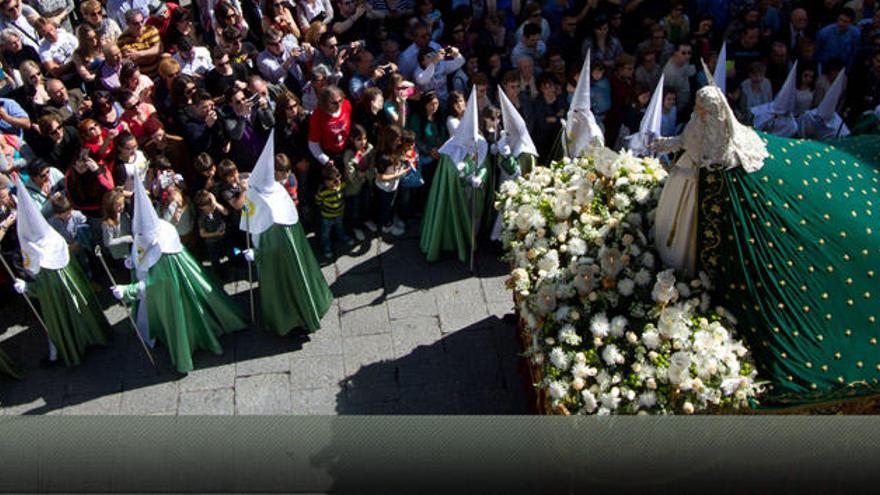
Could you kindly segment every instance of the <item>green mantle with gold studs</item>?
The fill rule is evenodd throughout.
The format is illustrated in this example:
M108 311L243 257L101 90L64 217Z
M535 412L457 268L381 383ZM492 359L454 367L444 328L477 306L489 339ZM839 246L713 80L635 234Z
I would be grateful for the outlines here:
M786 139L760 133L770 154L762 169L748 175L742 168L702 173L700 191L700 263L715 282L716 299L736 316L739 330L756 357L761 378L771 381L763 403L770 405L796 405L880 393L880 249L880 141L873 136L850 137L828 142Z

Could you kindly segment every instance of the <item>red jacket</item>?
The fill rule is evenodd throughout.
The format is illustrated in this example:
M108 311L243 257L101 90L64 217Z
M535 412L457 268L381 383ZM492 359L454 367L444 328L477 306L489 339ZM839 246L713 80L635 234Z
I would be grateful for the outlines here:
M350 131L352 107L348 100L344 99L341 104L340 112L338 116L332 117L320 108L316 109L310 118L309 125L309 133L308 138L309 142L317 142L325 154L331 155L336 154L341 154L344 150Z

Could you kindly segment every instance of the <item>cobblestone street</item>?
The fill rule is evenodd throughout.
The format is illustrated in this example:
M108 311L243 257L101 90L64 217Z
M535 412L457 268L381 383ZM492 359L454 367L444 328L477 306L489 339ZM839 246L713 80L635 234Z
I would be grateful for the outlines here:
M122 310L105 290L99 295L114 326L114 336L107 347L89 349L81 366L69 370L61 364L47 369L39 366L46 353L45 336L21 300L7 301L1 341L6 353L25 368L26 376L18 382L0 378L0 415L57 414L69 415L114 414L156 415L316 414L528 414L526 381L518 370L518 351L510 292L504 288L505 265L490 254L487 246L477 257L477 276L473 277L465 265L450 257L430 265L419 251L415 228L407 236L384 243L377 239L366 241L322 269L336 299L316 334L279 337L257 328L223 337L224 354L218 357L201 351L193 356L197 369L185 376L174 374L165 348L157 347L154 352L161 368L158 373L151 367ZM243 308L247 308L246 280L226 284Z

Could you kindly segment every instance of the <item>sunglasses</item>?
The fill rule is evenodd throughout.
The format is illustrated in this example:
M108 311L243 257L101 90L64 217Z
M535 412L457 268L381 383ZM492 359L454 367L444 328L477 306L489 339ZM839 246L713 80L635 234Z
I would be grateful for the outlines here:
M337 106L342 104L343 99L337 99L339 100L335 100L328 102L331 104Z

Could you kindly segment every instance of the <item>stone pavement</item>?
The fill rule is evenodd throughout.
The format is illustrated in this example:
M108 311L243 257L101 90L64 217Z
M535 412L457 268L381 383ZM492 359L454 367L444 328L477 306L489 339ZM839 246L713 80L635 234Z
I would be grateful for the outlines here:
M194 358L197 369L184 377L172 371L166 349L159 347L154 351L162 372L153 371L120 306L112 303L108 290L100 293L115 333L108 347L90 349L79 368L39 367L46 354L45 336L21 300L11 292L1 303L0 347L25 368L26 376L18 382L0 377L0 415L37 414L91 415L98 414L173 415L300 414L528 414L527 379L519 373L515 329L510 292L504 288L505 266L484 248L477 257L477 276L472 276L465 265L450 257L430 265L419 252L416 231L412 229L401 239L369 240L322 269L336 298L319 331L311 335L279 337L257 328L222 337L223 356L199 352ZM248 304L246 282L227 283L227 289L245 309Z

